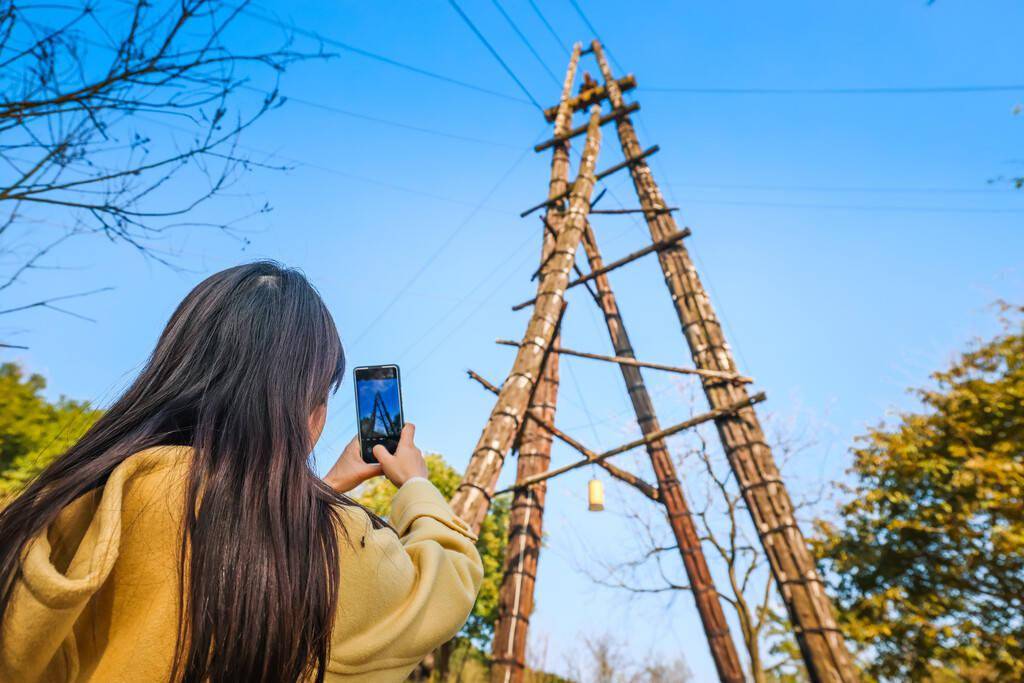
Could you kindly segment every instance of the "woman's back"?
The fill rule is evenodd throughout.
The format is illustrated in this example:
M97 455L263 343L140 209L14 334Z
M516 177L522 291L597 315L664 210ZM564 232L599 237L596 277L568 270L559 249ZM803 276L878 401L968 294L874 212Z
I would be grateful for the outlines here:
M105 486L75 500L27 549L22 572L5 615L0 643L0 681L167 681L171 675L179 624L182 522L191 448L178 446L152 448L129 457L112 473ZM483 575L471 532L453 515L439 492L425 479L405 483L393 501L392 528L374 526L365 511L352 505L339 508L345 531L339 533L340 583L326 681L403 681L423 655L455 634L470 612Z
M150 357L133 382L81 438L40 473L19 496L0 511L0 680L179 681L183 683L287 683L304 680L401 680L419 658L456 631L469 612L482 572L471 536L430 483L411 423L404 427L394 454L376 445L377 464L365 463L354 440L322 480L310 467L310 455L324 428L328 399L344 381L345 353L332 316L317 292L300 272L266 261L228 268L199 282L171 315ZM392 528L353 503L345 494L367 478L384 475L401 488L393 503Z

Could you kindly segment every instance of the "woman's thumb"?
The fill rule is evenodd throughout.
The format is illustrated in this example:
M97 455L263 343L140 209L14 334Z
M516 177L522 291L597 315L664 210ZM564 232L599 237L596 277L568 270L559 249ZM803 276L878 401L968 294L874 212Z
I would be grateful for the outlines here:
M385 446L379 444L372 447L372 453L379 463L383 464L386 462L390 462L394 457L386 448Z

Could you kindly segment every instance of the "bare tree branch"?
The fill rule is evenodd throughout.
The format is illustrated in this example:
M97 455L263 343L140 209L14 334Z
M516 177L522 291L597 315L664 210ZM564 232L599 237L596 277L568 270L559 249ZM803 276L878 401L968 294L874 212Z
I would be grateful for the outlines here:
M279 48L252 50L236 26L250 2L222 3L211 0L128 0L116 3L76 0L65 3L31 4L0 0L0 212L0 291L12 292L31 275L50 268L55 253L77 238L101 236L130 247L142 256L173 268L176 263L158 246L173 229L208 227L237 240L236 219L196 217L201 207L233 186L243 174L253 170L285 168L251 160L239 152L238 137L284 101L277 88L282 73L297 60L328 57L321 49L311 53L293 50L290 37L282 34ZM2 315L40 307L77 315L52 304L58 297L5 308ZM40 217L57 226L57 232L40 231Z

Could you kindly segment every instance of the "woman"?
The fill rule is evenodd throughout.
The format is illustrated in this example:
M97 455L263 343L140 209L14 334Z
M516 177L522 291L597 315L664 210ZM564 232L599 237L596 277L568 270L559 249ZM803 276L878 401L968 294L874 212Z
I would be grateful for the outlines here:
M309 457L325 423L327 397L341 384L345 360L335 324L320 298L301 274L267 261L223 270L200 283L176 309L141 374L80 441L48 467L0 516L0 681L194 682L401 681L429 651L454 635L470 613L483 573L473 534L426 479L426 467L407 424L395 453L376 447L379 465L364 464L354 439L322 481L311 470ZM344 495L365 480L383 473L397 486L389 526Z

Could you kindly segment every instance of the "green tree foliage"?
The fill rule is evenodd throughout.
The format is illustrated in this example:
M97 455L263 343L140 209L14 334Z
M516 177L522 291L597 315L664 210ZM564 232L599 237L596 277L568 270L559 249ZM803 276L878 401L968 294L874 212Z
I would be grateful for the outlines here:
M897 426L872 429L854 450L853 474L857 478L849 501L840 507L840 526L819 522L816 547L833 580L842 622L848 634L866 648L867 673L884 680L1024 680L1024 409L1024 326L1017 308L999 336L964 353L948 370L933 374L935 388L916 391L926 410L900 415Z
M37 374L25 375L17 364L5 363L0 366L0 501L18 492L32 478L56 457L72 445L100 417L101 411L90 407L89 403L70 400L63 396L54 403L48 402L42 394L46 386L45 378Z
M507 537L509 502L504 499L495 499L481 527L477 548L484 563L484 578L480 593L470 617L460 634L478 648L487 649L491 640L498 613L498 594L502 579L502 568ZM448 465L440 455L430 453L426 458L429 479L446 498L450 499L461 479L461 474ZM396 491L395 487L382 477L368 483L358 497L358 501L380 515L385 516L390 512L390 502Z

